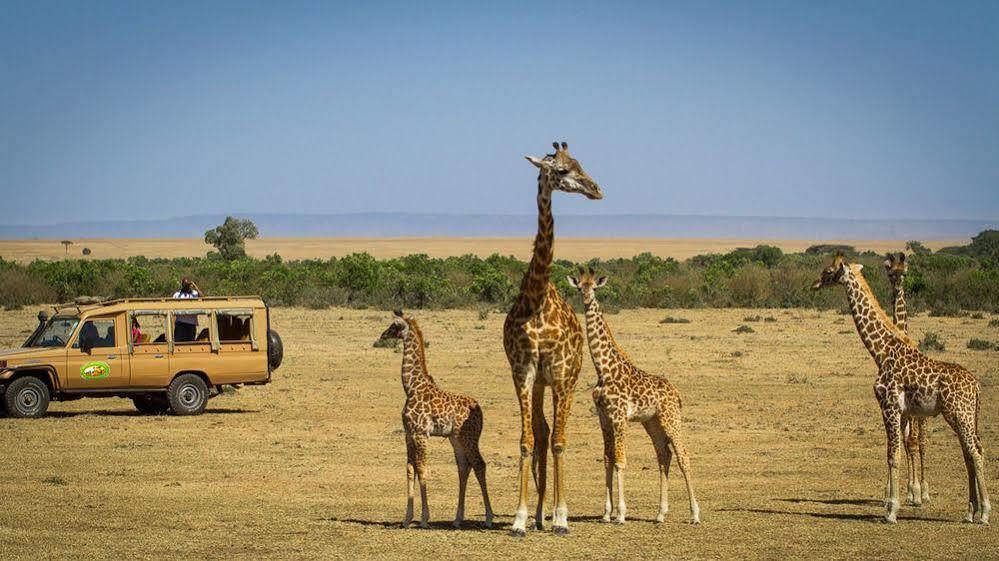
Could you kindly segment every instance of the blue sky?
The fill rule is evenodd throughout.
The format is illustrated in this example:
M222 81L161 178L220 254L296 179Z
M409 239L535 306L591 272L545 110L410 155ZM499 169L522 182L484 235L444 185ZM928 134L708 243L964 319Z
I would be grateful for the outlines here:
M409 211L463 213L534 213L535 172L521 156L546 152L552 140L568 140L572 152L605 190L604 201L559 196L556 213L642 213L911 218L998 218L999 206L999 2L870 2L508 3L160 2L5 2L0 3L0 186L8 221L28 223L73 219L143 219L209 213Z

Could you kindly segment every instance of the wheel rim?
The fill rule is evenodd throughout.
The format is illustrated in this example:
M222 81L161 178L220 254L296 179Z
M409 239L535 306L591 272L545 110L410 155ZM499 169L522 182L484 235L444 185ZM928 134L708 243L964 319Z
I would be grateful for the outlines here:
M16 403L20 411L27 413L35 412L40 406L42 398L41 394L36 388L28 387L18 393Z
M178 394L178 399L182 406L186 408L195 408L200 405L201 397L201 391L195 384L187 383L180 387Z

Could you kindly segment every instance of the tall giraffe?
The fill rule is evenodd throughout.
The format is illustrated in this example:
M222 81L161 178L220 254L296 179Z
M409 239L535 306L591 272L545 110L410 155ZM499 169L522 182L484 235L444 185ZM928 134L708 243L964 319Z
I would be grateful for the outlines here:
M521 284L520 291L504 323L503 340L520 406L521 426L518 506L510 534L514 536L526 536L529 475L533 472L538 495L534 527L543 531L549 429L543 410L545 386L552 387L554 415L550 435L553 460L553 532L558 535L568 534L568 512L565 487L564 453L566 445L565 431L571 408L573 392L582 364L583 333L573 309L565 303L550 280L554 238L554 224L551 209L552 192L559 191L582 194L590 199L602 199L602 193L597 183L586 174L578 162L569 153L567 144L552 143L556 151L541 158L525 156L539 171L537 186L538 226L532 258Z
M899 506L896 467L901 437L901 423L904 416L926 417L941 414L958 436L964 457L969 484L969 509L964 521L987 524L991 508L985 483L984 455L978 430L979 394L980 386L974 375L960 365L937 361L924 356L909 337L894 326L878 303L861 272L862 264L848 264L840 252L813 285L813 290L842 284L845 288L850 308L860 337L880 370L873 390L881 409L887 436L888 492L885 521L895 523Z
M605 319L596 296L596 290L606 283L607 277L596 278L592 269L585 273L580 267L579 278L568 276L569 283L580 291L584 303L588 346L599 379L592 395L599 414L604 444L605 483L606 487L604 521L611 521L612 511L613 480L616 474L618 491L618 512L617 523L624 524L627 511L624 496L625 438L628 421L641 422L652 441L657 454L660 478L660 509L655 521L663 522L668 511L668 481L671 456L675 453L687 487L692 524L700 524L699 509L691 482L689 459L681 431L681 398L677 389L664 377L649 374L636 367L617 343Z
M908 466L907 505L919 506L930 500L928 485L925 475L925 451L929 434L925 430L926 417L906 417L903 420L902 430ZM904 278L907 272L907 265L905 253L899 251L898 255L889 252L884 263L885 269L893 291L893 299L892 318L895 326L903 332L907 333L907 314L904 290Z
M479 450L479 440L483 426L483 416L480 406L472 398L443 390L437 385L427 369L423 335L415 319L405 316L402 311L396 311L392 323L381 335L381 339L400 338L404 341L401 374L406 400L402 415L407 451L407 511L402 527L408 528L414 516L414 486L417 480L420 486L422 509L420 526L428 527L429 512L427 486L426 450L430 435L448 437L453 448L459 476L459 488L457 512L453 525L458 529L464 520L465 493L470 469L474 471L480 485L485 509L486 527L491 529L493 516L486 483L486 465Z

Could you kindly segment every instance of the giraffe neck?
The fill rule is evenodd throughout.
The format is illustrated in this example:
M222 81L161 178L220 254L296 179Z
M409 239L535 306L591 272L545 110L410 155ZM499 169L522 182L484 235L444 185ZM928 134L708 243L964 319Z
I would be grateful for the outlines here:
M609 382L616 381L623 377L630 371L631 363L629 358L616 342L610 329L606 322L598 301L594 298L586 304L586 310L585 314L588 344L598 377L598 384L605 385Z
M907 332L907 314L903 284L901 278L898 283L893 285L893 321L896 327L903 332Z
M414 320L408 320L409 327L403 341L403 354L401 374L403 387L408 397L425 389L434 387L435 383L427 368L424 347L424 339L421 331Z
M546 172L542 171L539 175L537 200L538 210L538 230L535 238L533 254L527 271L522 282L519 300L526 314L530 314L539 310L546 294L550 279L553 256L554 223L551 208L552 191Z
M847 265L844 275L848 300L858 333L872 357L880 368L891 352L903 347L909 346L910 342L904 334L896 329L876 300L869 286L859 270Z

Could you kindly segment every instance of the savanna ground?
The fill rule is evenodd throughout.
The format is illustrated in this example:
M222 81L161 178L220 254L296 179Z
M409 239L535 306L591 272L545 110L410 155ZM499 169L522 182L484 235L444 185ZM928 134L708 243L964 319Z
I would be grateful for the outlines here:
M575 398L567 454L571 536L532 531L522 540L507 536L515 504L519 427L517 407L501 340L502 312L480 319L475 311L416 312L427 337L430 370L443 387L475 396L485 409L486 428L482 441L498 528L481 529L483 509L474 479L469 487L467 521L462 531L450 528L458 483L448 442L435 438L430 449L432 529L400 529L405 503L405 448L399 415L404 397L399 378L400 353L371 345L391 319L380 311L275 309L273 323L285 339L287 359L269 386L245 388L212 401L201 417L139 416L127 400L113 399L53 403L49 417L39 420L0 419L0 558L452 558L462 556L520 558L776 558L781 557L986 558L999 556L996 530L959 522L966 509L966 478L957 441L941 418L932 420L927 466L933 502L921 508L902 507L897 526L881 524L885 466L884 430L871 390L875 369L848 316L805 310L627 310L608 318L622 344L645 369L667 374L683 393L684 417L703 523L690 527L682 478L674 465L670 513L665 524L653 524L659 494L653 448L638 425L629 431L628 500L630 520L622 527L601 523L603 474L600 435L588 392L596 377L587 355ZM987 453L999 449L996 352L966 349L969 337L999 340L999 329L988 326L989 319L917 317L910 320L917 338L929 329L940 333L948 349L933 356L967 365L983 383L981 430ZM0 313L0 347L19 344L33 325L36 309ZM999 464L993 453L987 468L992 495L999 498ZM685 324L660 324L666 314L691 320ZM745 323L756 331L737 335L731 330ZM757 315L777 320L746 323L744 317Z
M470 253L482 257L497 253L503 256L512 255L526 261L531 256L531 240L526 238L470 238L448 237L418 238L279 238L270 237L246 241L246 251L251 257L260 258L277 253L287 260L339 257L359 252L367 252L377 259L394 258L423 252L431 257L445 257ZM704 253L725 253L739 247L753 247L760 244L776 246L787 252L800 252L812 245L820 243L844 244L854 246L860 251L869 250L881 253L904 250L906 242L895 240L776 240L712 238L571 238L559 237L558 242L558 258L584 262L594 258L607 259L649 252L662 257L672 257L680 261ZM12 261L27 262L38 259L82 258L83 247L91 250L90 258L101 259L152 256L164 258L201 257L213 249L201 239L169 238L101 238L97 239L78 239L67 249L57 240L0 240L0 257ZM967 244L968 240L937 240L924 242L926 246L934 251L943 247Z

